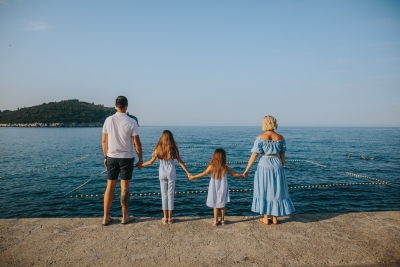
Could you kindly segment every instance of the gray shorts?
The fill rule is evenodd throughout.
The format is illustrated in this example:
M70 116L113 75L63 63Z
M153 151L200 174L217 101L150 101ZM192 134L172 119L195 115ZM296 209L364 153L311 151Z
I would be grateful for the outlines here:
M117 158L107 157L107 164L108 180L117 180L118 178L119 173L121 177L121 180L131 180L134 167L134 158Z

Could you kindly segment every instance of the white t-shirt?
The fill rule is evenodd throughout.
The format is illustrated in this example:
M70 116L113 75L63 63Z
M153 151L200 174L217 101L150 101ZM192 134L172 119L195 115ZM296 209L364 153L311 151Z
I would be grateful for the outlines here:
M113 115L108 117L107 118L104 123L102 132L108 134L108 147L107 156L115 158L134 158L133 149L132 137L138 135L139 135L138 125L136 121L128 116L126 113L120 113L118 112Z

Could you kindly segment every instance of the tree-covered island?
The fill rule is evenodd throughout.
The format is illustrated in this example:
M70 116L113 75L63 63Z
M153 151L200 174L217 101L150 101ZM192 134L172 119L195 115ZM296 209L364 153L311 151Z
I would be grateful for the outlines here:
M98 127L102 126L105 120L108 116L113 115L116 111L114 107L105 107L101 104L97 105L93 103L84 102L77 99L71 99L58 102L53 102L45 103L36 106L19 108L14 111L6 110L0 111L0 126L7 127ZM128 115L131 117L137 120L134 116Z

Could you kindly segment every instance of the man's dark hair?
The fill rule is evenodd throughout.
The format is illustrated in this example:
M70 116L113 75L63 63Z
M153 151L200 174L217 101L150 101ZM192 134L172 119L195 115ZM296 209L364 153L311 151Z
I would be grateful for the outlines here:
M128 101L126 97L124 96L118 96L115 103L118 108L121 109L125 108L128 103Z

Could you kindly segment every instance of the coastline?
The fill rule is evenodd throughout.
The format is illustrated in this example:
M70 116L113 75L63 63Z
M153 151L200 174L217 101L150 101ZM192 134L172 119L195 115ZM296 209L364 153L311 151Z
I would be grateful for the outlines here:
M102 127L104 123L99 122L79 123L72 122L70 123L65 123L61 122L59 123L12 123L0 124L0 127Z
M246 216L227 216L227 225L212 227L212 217L177 217L172 225L162 225L160 218L139 217L132 224L122 225L118 219L108 226L101 226L101 218L52 218L0 219L0 256L1 266L134 266L250 266L264 265L275 266L400 266L400 211L386 211L384 212L366 212L342 214L295 214L281 218L280 224L266 226L257 221L258 217Z

